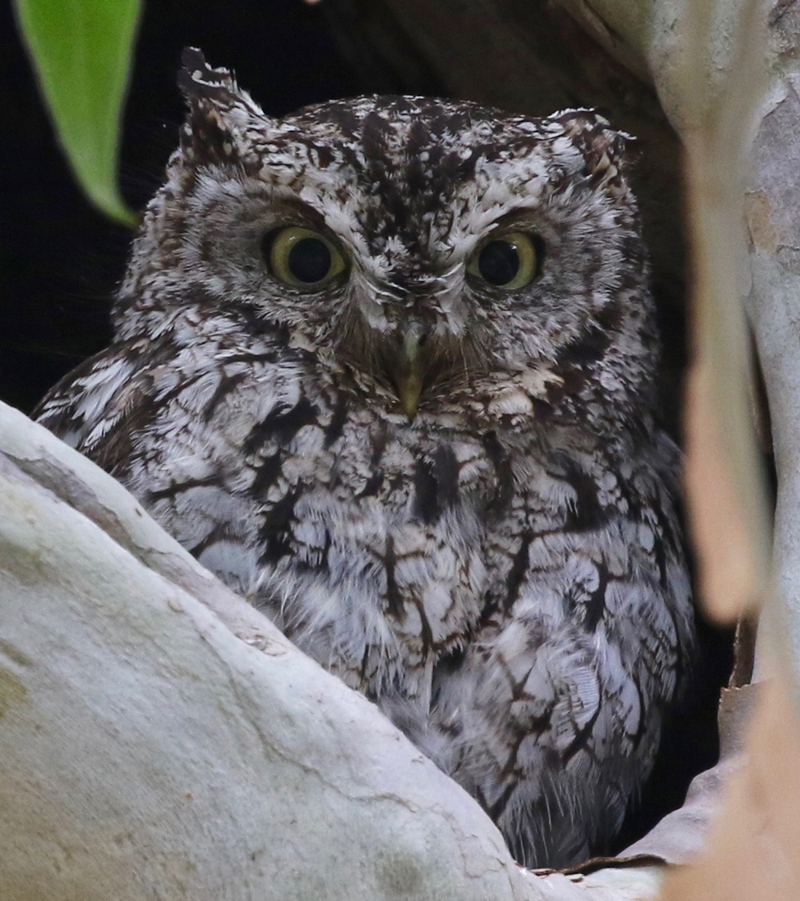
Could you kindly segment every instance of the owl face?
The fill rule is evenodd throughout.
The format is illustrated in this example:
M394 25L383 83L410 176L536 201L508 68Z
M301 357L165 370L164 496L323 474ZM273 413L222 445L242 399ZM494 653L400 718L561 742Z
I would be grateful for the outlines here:
M585 405L601 397L612 418L650 404L655 340L645 258L633 200L625 179L625 139L591 111L572 111L541 120L507 115L471 104L409 97L332 101L278 121L267 117L226 71L209 69L198 51L187 51L180 82L191 106L180 149L171 159L167 184L151 204L134 254L143 261L123 286L120 333L158 328L201 306L225 321L244 315L280 329L338 385L384 408L388 416L431 421L446 413L519 429L582 416Z

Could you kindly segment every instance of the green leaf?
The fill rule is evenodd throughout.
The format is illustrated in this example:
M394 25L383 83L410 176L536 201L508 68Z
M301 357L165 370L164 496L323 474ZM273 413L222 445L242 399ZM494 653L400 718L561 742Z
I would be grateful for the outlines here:
M140 12L140 0L15 0L18 20L60 141L78 180L95 205L112 217L132 226L137 218L126 206L116 183L122 106L126 91L136 30Z

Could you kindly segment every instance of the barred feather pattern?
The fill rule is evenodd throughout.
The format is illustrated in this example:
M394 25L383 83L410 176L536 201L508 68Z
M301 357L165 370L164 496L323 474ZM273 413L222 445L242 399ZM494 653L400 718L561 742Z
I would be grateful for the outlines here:
M636 207L625 178L629 140L594 113L579 109L536 120L462 103L410 98L362 98L311 107L281 121L268 118L225 70L209 68L199 51L189 50L179 79L190 113L162 189L149 205L116 305L114 343L56 385L37 411L41 422L115 475L198 560L269 615L300 648L376 703L431 758L478 799L499 826L520 863L560 867L606 849L651 769L665 712L678 698L692 660L694 622L679 514L679 453L655 422L655 376L659 346ZM278 282L261 254L263 235L287 224L326 233L341 248L348 265L339 279L313 292ZM530 284L513 292L471 281L467 263L482 241L508 227L537 234L545 251L541 270ZM387 361L410 320L426 329L428 362L418 408L411 417L401 407Z

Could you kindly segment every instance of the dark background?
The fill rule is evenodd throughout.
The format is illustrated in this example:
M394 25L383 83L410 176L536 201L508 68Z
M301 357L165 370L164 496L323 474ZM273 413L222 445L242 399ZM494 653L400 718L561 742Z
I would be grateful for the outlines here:
M211 65L234 69L240 82L270 115L282 115L306 104L343 96L375 92L449 94L443 75L422 56L396 21L347 18L366 5L326 0L316 7L292 0L148 0L139 32L132 79L125 115L121 157L121 190L133 210L141 210L160 184L166 160L176 143L184 108L175 81L183 46L201 47ZM40 99L33 74L7 1L0 5L0 257L0 399L28 412L59 377L108 343L110 302L125 266L131 232L110 222L92 209L74 183ZM730 671L730 635L707 631L702 673L688 705L667 733L657 769L639 813L628 822L619 846L639 836L666 811L680 805L690 776L713 763L717 752L715 713L718 689ZM571 80L526 77L543 88L543 112L569 105L603 106L591 93L593 80L573 62ZM531 49L531 58L558 70L566 47L581 61L591 56L570 29L557 53L550 48L547 29L529 30L539 43ZM677 279L678 305L661 321L668 348L666 363L683 370L682 287ZM458 90L458 58L447 60L454 92L481 100L486 81L478 77L471 90ZM630 86L618 90L617 73L612 65L607 82L623 98L615 119L626 112ZM465 83L471 67L461 59ZM641 124L651 121L636 106ZM502 54L494 54L494 65L502 65ZM674 404L681 391L670 389Z

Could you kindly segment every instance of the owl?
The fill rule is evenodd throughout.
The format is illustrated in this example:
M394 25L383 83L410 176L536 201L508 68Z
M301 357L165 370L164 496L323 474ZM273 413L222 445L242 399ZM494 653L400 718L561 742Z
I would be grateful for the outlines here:
M373 701L418 747L476 798L498 825L518 861L529 866L564 866L607 849L652 767L665 712L676 702L692 659L694 620L678 507L679 452L655 421L659 344L637 209L626 178L628 138L590 110L572 110L537 119L458 102L409 97L370 97L326 102L282 119L269 118L225 69L210 69L200 51L189 49L178 81L190 109L163 186L148 206L113 312L114 343L58 383L38 408L39 420L116 477L199 561L264 612L308 655Z

